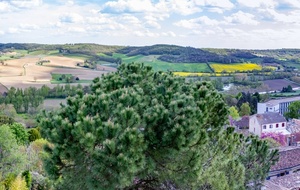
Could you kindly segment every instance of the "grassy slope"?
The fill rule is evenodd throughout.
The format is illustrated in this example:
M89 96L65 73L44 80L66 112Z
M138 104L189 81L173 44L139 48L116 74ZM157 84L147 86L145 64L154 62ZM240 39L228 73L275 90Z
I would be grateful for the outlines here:
M122 62L125 63L138 62L143 63L146 65L152 66L154 70L159 71L157 70L166 71L177 71L196 72L211 72L211 71L207 65L208 64L202 63L172 63L161 61L156 58L159 56L155 55L143 56L144 55L131 56L129 57L123 54L118 53L114 53L113 56L115 58L122 58Z

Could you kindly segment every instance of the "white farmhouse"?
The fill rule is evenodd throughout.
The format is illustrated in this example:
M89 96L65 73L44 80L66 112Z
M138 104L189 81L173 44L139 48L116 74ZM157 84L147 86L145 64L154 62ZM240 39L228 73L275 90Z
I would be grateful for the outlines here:
M282 115L278 113L268 112L269 113L257 114L250 116L249 121L249 132L254 134L260 137L264 133L280 133L286 136L286 144L289 145L291 141L290 137L291 133L290 132L286 130L287 125L287 121L286 120Z
M291 103L295 101L300 101L300 96L295 97L287 98L271 100L267 102L263 103L258 103L257 106L257 113L260 114L270 112L276 112L281 114L282 115L286 112L288 111L288 107L290 104Z

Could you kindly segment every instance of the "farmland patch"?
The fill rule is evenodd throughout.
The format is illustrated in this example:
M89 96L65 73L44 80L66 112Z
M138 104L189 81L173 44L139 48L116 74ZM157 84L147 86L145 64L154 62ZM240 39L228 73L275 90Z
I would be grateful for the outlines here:
M300 85L297 84L291 81L283 79L276 79L272 80L266 80L262 82L269 87L271 91L281 91L283 87L287 87L289 85L293 86L291 87L293 88L300 87Z
M214 72L218 73L225 72L230 72L247 71L258 70L262 70L262 66L257 64L251 63L246 63L228 64L210 63L210 66L213 68Z
M127 56L123 54L118 53L114 53L113 56L115 58L121 58L123 63L129 63L134 62L143 63L148 66L152 66L155 71L162 71L187 72L207 72L207 73L211 72L211 70L206 63L171 63L158 60L158 55L153 55L145 56L141 55L133 56Z

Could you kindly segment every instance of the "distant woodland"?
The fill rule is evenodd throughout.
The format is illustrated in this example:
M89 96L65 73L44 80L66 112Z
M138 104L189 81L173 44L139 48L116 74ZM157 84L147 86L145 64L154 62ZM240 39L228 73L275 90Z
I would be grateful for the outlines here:
M209 62L224 63L232 63L249 62L261 64L280 64L284 66L290 67L291 64L300 63L300 49L287 49L253 50L227 49L199 48L177 46L175 45L164 45L142 46L138 47L130 46L110 46L94 44L73 44L55 45L33 44L7 43L9 44L0 44L0 51L4 52L14 50L27 50L28 53L41 50L57 50L63 54L83 54L89 56L89 61L95 61L100 60L114 63L118 62L118 58L112 57L113 53L120 53L128 56L145 55L143 56L154 55L159 57L156 59L171 63L205 63Z

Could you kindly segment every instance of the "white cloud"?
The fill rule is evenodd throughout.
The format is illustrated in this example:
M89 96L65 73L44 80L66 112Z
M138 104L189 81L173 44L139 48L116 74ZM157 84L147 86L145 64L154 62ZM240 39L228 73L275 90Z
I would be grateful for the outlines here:
M156 22L157 21L150 20L145 22L145 26L148 28L152 28L159 29L161 28L161 25Z
M166 32L164 32L160 35L162 36L167 37L176 37L177 36L174 32L170 31Z
M116 1L109 1L103 5L103 11L108 12L114 12L121 13L125 12L136 13L145 13L143 14L155 13L159 15L161 14L165 15L171 13L177 13L183 15L188 15L196 13L201 11L201 8L200 8L196 5L194 0L160 0L156 3L155 3L150 0L120 0Z
M86 17L86 19L87 23L92 24L102 24L109 23L110 21L110 19L102 15L95 17Z
M173 11L182 15L188 15L203 11L201 9L195 5L194 1L188 0L174 0L169 2L170 8Z
M173 24L180 27L189 28L187 29L192 29L197 28L203 25L210 26L215 26L222 23L217 20L208 18L207 16L201 16L201 17L193 19L187 20L182 20L178 22L177 22Z
M18 7L19 8L28 8L37 7L41 5L42 5L42 0L11 0L10 3L14 6Z
M21 32L20 31L19 29L14 27L10 27L9 29L8 27L8 33L12 34L16 34Z
M69 32L83 33L87 31L83 28L81 27L68 27L67 30Z
M84 20L82 16L76 13L64 13L66 14L62 14L60 17L60 21L62 22L71 23L80 23L84 21L82 20Z
M234 8L234 4L229 0L195 0L195 4L197 5L204 6L215 7L222 8L228 10L229 10L233 8Z
M259 23L258 21L254 19L256 17L253 14L247 13L240 11L238 11L238 12L231 15L232 16L224 17L227 22L235 24L254 25L258 25Z
M149 0L120 0L116 1L108 1L108 2L104 4L104 8L107 8L112 11L119 12L127 12L125 11L132 12L140 12L149 11L153 11L153 7L154 8L151 1Z
M23 23L19 25L21 29L30 30L36 30L40 28L40 27L34 24L25 24Z
M0 35L4 35L5 33L5 32L0 30Z
M66 2L66 5L69 6L73 6L75 4L74 1L70 0Z
M266 17L271 18L275 21L283 23L300 24L300 19L299 21L300 15L300 10L292 11L285 14L281 13L279 13L276 11L272 9L266 9L264 10L260 10Z
M3 12L1 13L6 12L7 12L11 11L11 7L12 8L8 2L2 2L1 0L0 5L0 12Z
M266 8L273 8L277 6L275 5L279 4L274 0L237 0L238 3L243 6L253 8L257 8L261 7Z
M213 12L221 14L224 12L224 9L219 8L215 7L211 7L206 9L210 12Z
M136 36L141 37L158 37L161 35L158 33L151 32L147 30L145 31L135 31L132 33Z
M128 15L130 14L122 16L121 15L121 19L127 24L135 24L133 25L141 24L141 21L136 17L132 15Z
M300 1L298 0L283 0L283 1L292 6L295 8L300 8Z

